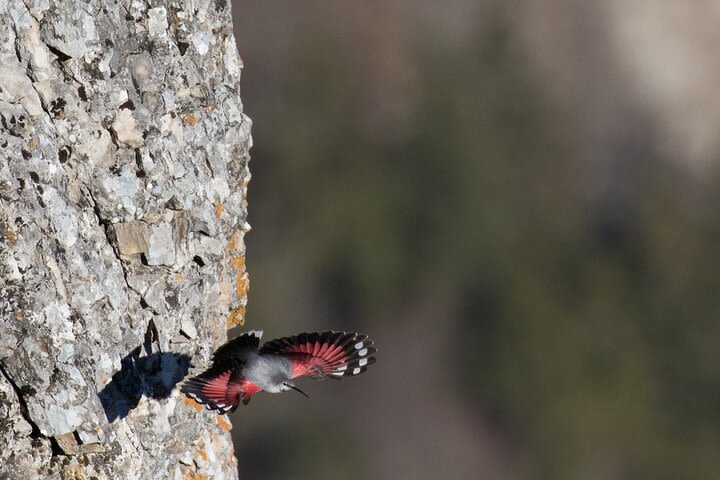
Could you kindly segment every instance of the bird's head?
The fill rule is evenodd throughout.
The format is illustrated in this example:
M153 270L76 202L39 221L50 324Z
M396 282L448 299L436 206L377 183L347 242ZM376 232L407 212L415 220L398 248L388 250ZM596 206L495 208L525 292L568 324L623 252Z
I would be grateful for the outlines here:
M282 383L280 387L280 391L294 390L300 393L306 397L309 398L309 396L297 387L292 383L292 382L286 381Z

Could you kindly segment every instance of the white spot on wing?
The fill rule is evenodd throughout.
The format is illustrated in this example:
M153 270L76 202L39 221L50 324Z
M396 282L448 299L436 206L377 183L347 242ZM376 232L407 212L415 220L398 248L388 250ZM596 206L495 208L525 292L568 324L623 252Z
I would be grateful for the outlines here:
M341 372L347 369L348 367L348 365L346 364L344 365L343 365L337 368L336 370Z
M359 374L361 372L361 368L354 368L352 374L355 375Z
M361 367L367 364L368 363L368 359L366 358L362 358L364 359L360 359L359 364Z
M363 348L364 343L363 342L360 342L356 343L354 347L355 349L359 349Z
M368 349L366 348L363 349L358 352L359 357L360 356L364 356L368 353Z

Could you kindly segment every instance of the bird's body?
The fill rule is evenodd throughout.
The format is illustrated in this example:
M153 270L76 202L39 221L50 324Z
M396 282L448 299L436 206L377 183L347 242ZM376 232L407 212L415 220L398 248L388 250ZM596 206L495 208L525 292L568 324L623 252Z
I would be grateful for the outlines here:
M224 413L235 410L240 403L247 404L252 396L259 391L276 393L292 389L302 392L290 381L296 377L309 376L318 380L359 374L365 371L369 365L376 361L371 355L377 350L364 334L329 331L301 334L269 341L260 347L259 342L262 332L252 331L236 337L217 349L212 358L213 364L209 369L184 383L180 389L183 393L209 408Z

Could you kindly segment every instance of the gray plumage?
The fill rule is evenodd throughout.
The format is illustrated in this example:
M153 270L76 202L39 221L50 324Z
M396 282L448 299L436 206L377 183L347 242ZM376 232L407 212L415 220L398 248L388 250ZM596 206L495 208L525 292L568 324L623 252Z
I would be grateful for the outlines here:
M206 371L184 383L181 390L184 394L208 407L225 413L234 410L241 402L247 404L252 396L259 391L276 393L292 389L306 395L290 381L296 377L307 376L319 380L327 378L340 378L344 376L354 376L367 370L368 366L376 361L372 355L377 351L372 341L367 340L367 336L362 334L330 331L299 334L295 336L276 339L259 346L259 342L262 332L251 331L234 338L216 350L212 357L212 366Z

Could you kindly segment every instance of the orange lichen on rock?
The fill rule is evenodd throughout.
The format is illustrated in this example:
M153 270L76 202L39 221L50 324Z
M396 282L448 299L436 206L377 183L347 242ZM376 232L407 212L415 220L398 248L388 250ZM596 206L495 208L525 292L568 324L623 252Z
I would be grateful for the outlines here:
M190 398L183 395L182 398L183 403L195 409L197 411L195 412L200 412L202 408L202 406L197 402Z
M183 273L177 273L175 276L175 280L177 281L181 281L185 278Z
M183 122L185 126L187 126L194 127L196 124L196 120L195 116L193 112L188 112L183 118Z
M245 257L242 255L234 255L230 257L230 263L231 267L237 270L236 277L236 292L237 298L244 298L248 292L250 283L248 275L245 269Z
M227 250L231 252L234 251L239 250L242 243L241 240L238 229L236 230L231 237L227 244Z
M180 465L183 472L183 480L208 480L209 477L201 475L185 465Z
M221 216L223 211L223 206L221 202L217 201L216 201L214 205L215 209L215 215L218 220Z
M244 270L245 266L245 257L242 255L233 255L235 256L231 256L230 261L231 266L237 270L241 271Z
M225 420L222 416L218 415L216 417L217 422L223 430L227 431L231 429L231 424Z
M237 298L244 298L247 294L249 290L250 286L250 282L249 278L246 273L242 272L238 272L236 279L236 294Z
M201 449L198 449L198 455L205 461L207 461L207 455L205 451Z
M229 253L229 258L226 256L226 263L222 266L226 267L228 263L230 268L234 270L235 290L235 298L244 304L243 299L246 298L250 286L250 282L246 267L243 244L243 233L240 229L235 231L227 242L226 249ZM227 318L227 324L228 328L235 326L242 326L245 322L245 310L244 306L236 307ZM221 280L221 292L225 294L224 298L226 302L232 301L232 286L230 281ZM223 267L222 274L223 279L233 279L233 271L228 272ZM222 290L223 285L229 287L226 291Z
M246 308L241 306L237 308L231 312L227 319L227 328L231 328L237 326L243 326L245 323L245 318Z
M43 337L39 337L39 346L41 351L46 352L48 351L48 345L46 341Z

